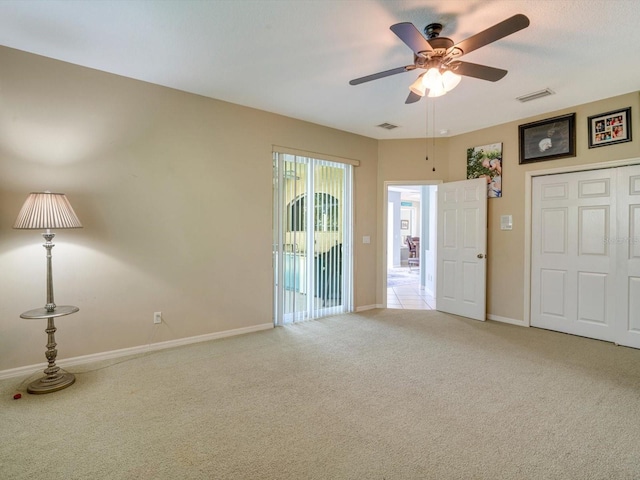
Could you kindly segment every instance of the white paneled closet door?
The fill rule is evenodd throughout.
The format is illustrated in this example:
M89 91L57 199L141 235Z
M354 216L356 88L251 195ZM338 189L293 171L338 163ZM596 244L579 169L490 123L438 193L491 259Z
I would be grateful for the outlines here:
M616 342L623 345L640 348L640 165L618 168L617 196L618 202L617 222L619 227L616 237L612 238L610 243L615 244L617 255L617 286L616 291L619 298L617 302Z
M614 303L610 300L615 288L615 259L607 239L614 235L615 221L611 216L616 201L612 198L615 171L609 169L538 177L533 178L532 247L531 324L535 326L598 339L614 341Z
M531 325L535 326L640 348L640 166L632 166L537 177L533 178L532 233Z

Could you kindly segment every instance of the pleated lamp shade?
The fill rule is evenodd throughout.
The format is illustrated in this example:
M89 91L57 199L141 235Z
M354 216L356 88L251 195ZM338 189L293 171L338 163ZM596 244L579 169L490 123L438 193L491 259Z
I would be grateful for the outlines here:
M13 226L14 229L58 229L83 228L78 218L65 195L60 193L42 192L30 193L21 210Z

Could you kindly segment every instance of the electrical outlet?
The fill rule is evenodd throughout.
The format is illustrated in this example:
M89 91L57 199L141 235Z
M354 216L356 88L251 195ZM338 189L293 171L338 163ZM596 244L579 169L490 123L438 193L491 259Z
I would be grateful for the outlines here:
M154 324L160 324L162 321L162 313L160 312L154 312L153 321Z

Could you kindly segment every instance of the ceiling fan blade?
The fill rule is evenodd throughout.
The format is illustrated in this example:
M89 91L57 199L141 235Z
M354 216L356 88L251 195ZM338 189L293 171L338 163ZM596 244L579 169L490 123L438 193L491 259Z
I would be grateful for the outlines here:
M509 71L506 70L487 66L468 62L456 62L450 65L450 69L457 74L476 78L493 82L497 81L503 78Z
M463 55L505 37L529 26L529 18L522 14L517 14L493 26L454 45L451 49L461 49Z
M413 92L410 92L405 102L405 104L409 104L414 103L418 101L422 98L421 96Z
M408 65L403 67L399 67L389 70L385 71L354 79L348 82L351 85L356 85L378 79L397 74L412 70L416 68L415 65Z
M422 52L432 52L433 50L431 46L425 38L411 22L404 22L403 23L393 24L390 28L404 43L410 47L415 54L418 54Z

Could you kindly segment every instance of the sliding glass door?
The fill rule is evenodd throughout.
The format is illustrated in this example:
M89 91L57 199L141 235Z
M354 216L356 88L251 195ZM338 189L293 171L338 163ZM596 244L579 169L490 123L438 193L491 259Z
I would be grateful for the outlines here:
M276 326L352 310L351 203L352 165L281 153L274 153L273 206L274 216L274 319Z

